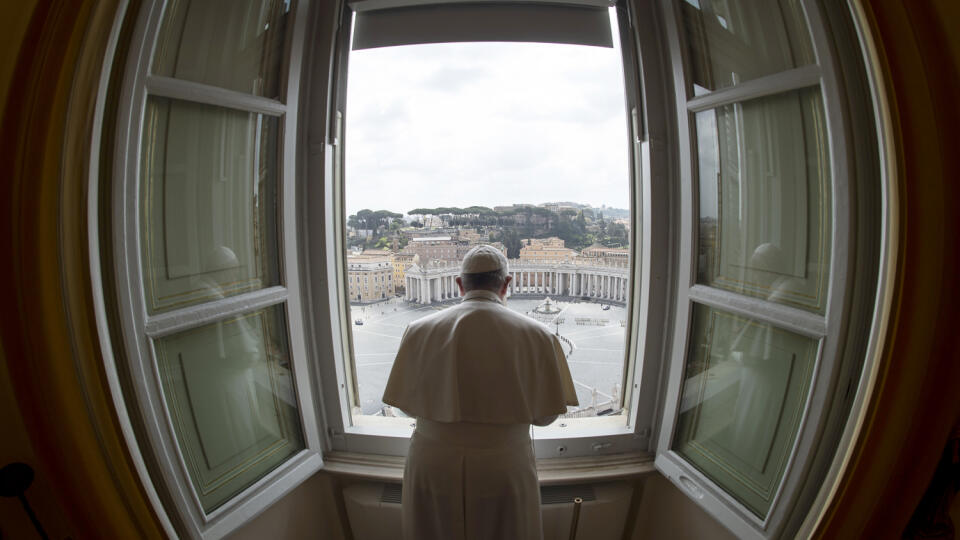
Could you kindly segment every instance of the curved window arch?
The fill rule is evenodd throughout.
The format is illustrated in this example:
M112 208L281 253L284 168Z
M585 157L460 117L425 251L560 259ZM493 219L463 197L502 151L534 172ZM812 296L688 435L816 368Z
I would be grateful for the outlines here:
M624 433L584 432L561 443L567 455L594 456L633 451L632 467L656 459L656 466L730 529L745 537L771 537L796 531L836 450L869 343L881 256L880 231L886 219L876 149L877 127L868 122L870 89L861 58L849 35L829 35L826 27L853 32L849 12L808 0L780 0L762 11L746 0L637 0L617 4L629 109L637 239L631 271L629 370L624 400L630 420ZM342 303L349 286L343 265L341 178L342 80L349 26L346 4L280 0L237 2L225 13L201 2L145 2L136 22L121 98L115 169L113 252L116 267L120 341L133 381L128 398L145 438L141 443L186 534L197 537L221 537L323 466L322 452L404 455L407 439L393 430L353 427ZM537 441L538 456L552 456L560 438ZM368 0L365 8L395 7L405 2Z

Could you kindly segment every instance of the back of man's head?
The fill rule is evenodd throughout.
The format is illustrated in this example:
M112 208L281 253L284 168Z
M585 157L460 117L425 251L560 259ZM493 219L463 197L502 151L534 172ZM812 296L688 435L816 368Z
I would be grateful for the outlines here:
M505 281L507 274L507 259L498 249L488 245L479 245L467 252L461 265L461 281L465 291L479 289L499 292Z

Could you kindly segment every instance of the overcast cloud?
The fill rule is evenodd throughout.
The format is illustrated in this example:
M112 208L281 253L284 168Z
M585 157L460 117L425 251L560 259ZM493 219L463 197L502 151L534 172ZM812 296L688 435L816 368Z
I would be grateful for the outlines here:
M468 43L421 45L362 50L351 53L348 86L346 138L347 210L351 214L362 208L383 209L404 213L417 207L489 205L568 201L628 208L628 137L619 49L530 43Z

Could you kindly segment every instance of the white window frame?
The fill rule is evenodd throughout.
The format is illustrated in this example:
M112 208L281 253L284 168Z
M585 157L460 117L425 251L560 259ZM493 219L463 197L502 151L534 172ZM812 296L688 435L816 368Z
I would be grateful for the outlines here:
M693 500L741 538L776 538L798 525L811 489L808 483L818 476L819 457L815 451L819 446L836 442L833 430L843 418L831 418L832 414L846 415L849 405L849 389L854 386L861 372L853 367L863 358L851 358L847 347L852 287L849 269L855 264L852 248L854 241L853 191L856 175L851 167L856 151L849 138L837 67L823 16L814 0L800 0L806 19L817 63L777 73L694 97L688 89L690 71L678 5L672 0L658 0L665 24L673 72L679 157L679 183L680 187L678 271L674 294L676 309L664 407L655 463L657 468ZM696 283L697 198L697 155L695 149L695 113L757 98L817 87L822 95L830 160L832 233L828 300L824 316ZM796 438L781 481L765 519L760 519L671 448L675 433L691 329L693 303L761 321L819 341L818 353ZM884 204L884 212L889 213L889 204Z
M654 338L667 335L664 318L645 315L668 305L668 289L652 285L668 276L669 260L651 257L652 252L666 248L666 240L652 238L653 223L669 223L669 208L648 204L652 197L666 189L666 157L651 157L651 135L661 140L666 137L664 108L649 105L639 87L659 84L663 77L642 67L649 65L661 70L664 63L657 57L662 49L656 41L655 22L648 17L635 17L626 5L618 10L627 98L631 152L631 210L633 218L631 250L631 293L628 305L629 338L625 348L624 407L627 417L625 426L622 417L565 420L548 427L534 427L534 449L538 459L650 452L656 424L661 365L657 362L642 362L634 358L660 358L667 341ZM391 419L353 424L350 409L357 391L352 366L352 346L345 284L348 275L344 248L345 232L341 144L345 94L345 71L349 56L351 8L346 5L338 15L336 61L331 84L316 85L307 108L328 107L327 111L304 114L311 118L331 118L323 139L318 132L306 142L311 149L323 148L324 193L318 193L317 163L310 166L311 201L323 200L324 216L321 227L325 234L308 237L311 282L327 284L328 290L313 289L314 314L323 312L324 325L312 324L312 328L330 328L330 335L319 331L317 358L333 358L320 364L327 429L333 452L405 456L414 424ZM607 7L611 4L602 0L573 3ZM385 7L410 4L404 0L390 0ZM639 31L633 29L634 20L650 26ZM657 186L652 187L653 174L658 174ZM645 116L654 114L654 127Z
M198 83L150 74L152 57L166 1L145 1L136 15L119 101L112 196L114 229L112 234L121 343L114 346L124 349L130 380L126 402L144 437L131 450L139 460L154 464L154 482L166 488L169 511L175 511L178 533L193 538L221 538L265 509L323 467L323 443L318 421L319 404L312 381L314 370L306 354L299 256L297 252L300 231L296 197L299 84L309 0L300 0L291 11L283 68L287 81L282 102ZM281 285L149 316L144 301L140 239L139 206L141 138L148 95L164 97L280 118L281 125L278 158L279 196L277 220ZM216 509L205 513L186 468L168 412L151 340L271 306L282 308L286 319L288 349L294 373L304 448ZM100 333L109 336L109 329L103 316ZM91 198L91 215L96 215L95 200ZM107 369L116 374L116 365L111 363ZM115 25L121 25L124 17L118 17Z
M136 17L121 89L115 148L112 236L120 333L112 345L125 353L129 372L122 378L112 359L109 316L101 298L97 313L110 383L122 422L132 412L124 430L144 485L161 487L166 497L152 496L157 508L164 499L180 533L195 538L219 538L231 532L323 467L323 454L357 453L384 457L363 474L398 480L402 461L388 457L406 455L411 428L351 426L349 406L354 381L349 373L350 321L344 319L349 291L344 248L344 217L337 133L343 122L336 112L343 88L338 88L337 43L349 45L342 4L299 0L293 13L285 99L280 102L198 84L149 75L150 55L161 17L162 0L147 0ZM855 381L861 371L837 362L846 321L841 299L849 292L840 232L832 238L830 309L823 318L697 285L691 255L695 247L690 113L698 109L820 83L829 128L834 229L839 227L850 186L843 184L851 151L845 134L834 65L827 49L823 23L812 0L804 0L819 66L804 68L688 101L679 32L673 0L629 0L618 8L623 50L631 127L632 211L628 368L623 398L630 419L626 429L614 434L600 426L559 435L542 430L534 444L538 458L588 456L580 459L548 461L549 476L568 468L589 479L598 477L592 466L611 454L657 452L657 466L721 523L744 537L774 537L807 506L798 493L812 466L809 456L822 441L813 428L825 425L841 371ZM281 261L284 285L147 318L141 284L137 191L143 115L147 93L283 117L281 165ZM670 450L689 327L691 300L769 321L809 336L825 336L800 437L792 450L794 457L767 520L761 523ZM284 304L306 449L208 515L203 512L181 461L151 353L150 338L222 319L240 311ZM886 298L886 279L894 251L883 246L877 296ZM882 224L886 231L893 225L894 191L885 183ZM116 285L102 282L96 260L91 261L95 292ZM96 178L91 174L90 217L96 223ZM428 3L434 0L369 0L369 4ZM876 349L881 313L872 325L870 350ZM99 231L91 225L91 250L97 253ZM120 12L113 33L119 36L124 17ZM105 76L97 105L102 108L106 90ZM574 3L604 4L604 0L570 0ZM90 162L97 164L98 147Z

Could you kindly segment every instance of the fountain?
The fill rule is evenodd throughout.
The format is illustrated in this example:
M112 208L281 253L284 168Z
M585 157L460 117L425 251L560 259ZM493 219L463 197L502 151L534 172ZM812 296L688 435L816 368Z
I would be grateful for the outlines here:
M534 312L539 314L546 315L555 315L561 311L553 302L548 296L542 303L533 309Z

